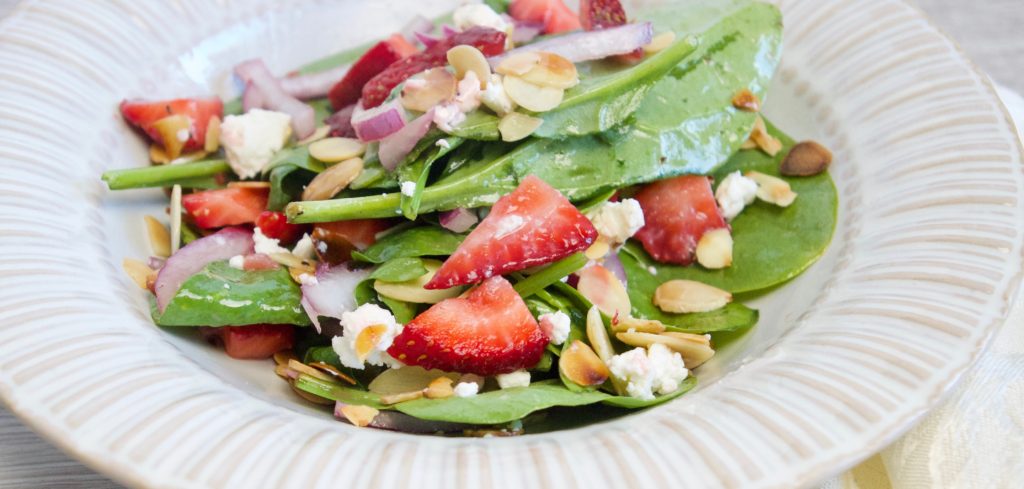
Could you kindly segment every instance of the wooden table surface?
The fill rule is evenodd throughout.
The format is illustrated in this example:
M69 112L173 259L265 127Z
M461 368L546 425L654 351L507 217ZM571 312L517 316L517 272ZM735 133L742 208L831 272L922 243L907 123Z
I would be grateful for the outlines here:
M916 4L929 14L941 28L959 42L967 53L998 82L1024 94L1024 35L1021 31L1024 24L1024 4L1019 0L916 0ZM0 406L0 489L13 488L77 488L104 489L121 487L70 458L36 435ZM4 15L17 4L17 0L0 0L0 15Z

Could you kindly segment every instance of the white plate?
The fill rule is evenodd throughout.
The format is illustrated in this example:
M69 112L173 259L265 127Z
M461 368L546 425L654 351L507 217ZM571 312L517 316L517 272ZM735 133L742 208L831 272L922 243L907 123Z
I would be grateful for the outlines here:
M156 97L209 92L231 95L227 75L233 63L260 55L279 73L398 27L414 11L437 15L454 3L407 0L268 2L258 0L91 2L60 0L22 4L0 27L0 395L17 415L67 451L123 483L153 487L473 487L788 487L806 485L846 468L892 441L937 402L980 351L1008 310L1013 289L1020 281L1024 202L1020 144L989 82L918 11L897 0L782 1L787 26L785 57L767 109L776 122L799 137L820 139L836 153L834 172L841 196L840 226L828 255L799 279L754 302L762 312L761 325L702 369L700 389L667 406L586 428L511 439L441 439L355 429L296 403L265 362L231 362L188 335L157 329L148 319L146 300L119 270L122 256L145 257L141 215L160 214L164 201L158 191L111 194L97 178L103 169L141 165L146 148L121 122L115 106L123 97Z

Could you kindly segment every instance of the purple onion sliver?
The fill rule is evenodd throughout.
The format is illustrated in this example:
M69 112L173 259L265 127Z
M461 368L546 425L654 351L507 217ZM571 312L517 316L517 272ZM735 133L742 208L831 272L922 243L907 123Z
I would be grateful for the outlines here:
M352 115L352 124L358 138L365 142L377 141L397 132L406 126L405 112L398 99L397 99L366 111L361 105L357 105Z
M436 44L442 40L440 38L430 34L418 32L415 33L415 38L428 49Z
M164 311L169 303L177 293L183 283L190 277L201 270L208 264L215 261L226 260L234 256L248 254L253 251L254 243L251 231L241 228L233 227L224 229L214 234L193 241L168 258L164 266L158 274L154 286L157 303L160 311Z
M325 97L333 86L343 78L348 72L350 65L345 65L317 73L284 77L280 79L281 86L286 93L298 99L311 99Z
M265 105L265 96L250 82L246 82L242 98L242 103L243 111L247 112L253 109L262 109Z
M310 135L316 130L315 109L285 92L279 80L271 74L263 61L259 59L252 59L239 64L234 69L235 74L247 84L257 89L262 96L262 106L267 109L288 113L292 118L291 123L297 137L301 139Z
M356 306L354 295L355 290L359 283L369 275L369 270L351 270L343 265L333 267L319 266L316 275L316 283L302 284L301 289L303 295L304 309L307 305L319 316L331 317L340 319L343 312L355 310Z
M612 251L604 259L603 266L619 279L623 286L628 286L626 272L617 252Z
M516 44L521 44L529 42L533 40L543 32L544 25L542 24L527 22L515 21L515 25L511 39Z
M476 214L471 210L464 208L458 208L453 210L442 213L439 218L441 226L451 231L458 233L463 233L469 230L472 226L478 222Z
M575 63L606 58L612 56L630 53L649 44L653 38L653 26L648 22L631 24L595 31L578 32L561 36L516 48L501 55L489 58L490 65L495 68L505 57L516 53L534 51L544 51L560 55Z
M354 129L352 125L352 116L355 109L356 105L352 104L336 112L325 119L324 123L330 127L330 137L346 137L353 138L357 137Z
M449 24L444 24L441 29L444 38L452 37L461 32Z
M307 315L318 333L322 333L322 328L319 319L319 313L316 309L304 295L300 302L300 303L304 311Z
M381 140L378 155L382 166L389 171L394 170L414 148L419 141L425 136L432 126L434 115L434 109L431 109L396 132Z

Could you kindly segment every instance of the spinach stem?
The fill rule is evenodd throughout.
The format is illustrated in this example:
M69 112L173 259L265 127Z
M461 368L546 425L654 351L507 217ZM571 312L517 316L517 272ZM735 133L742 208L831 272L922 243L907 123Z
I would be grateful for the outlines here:
M102 176L102 180L106 182L111 190L170 186L183 180L187 180L213 176L231 170L225 160L208 160L195 162L115 170L106 171Z
M556 282L562 278L582 268L588 261L587 257L582 253L576 253L564 259L554 263L518 282L513 286L517 293L524 298L528 297Z

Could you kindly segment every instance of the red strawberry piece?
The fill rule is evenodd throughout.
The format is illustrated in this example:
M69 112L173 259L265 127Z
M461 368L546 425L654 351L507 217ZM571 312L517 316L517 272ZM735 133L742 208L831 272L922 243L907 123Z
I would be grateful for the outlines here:
M364 85L362 91L362 105L367 109L379 106L390 94L393 89L410 77L425 70L447 65L447 51L457 45L469 45L477 48L486 56L494 56L505 52L506 33L484 27L477 26L443 39L425 50L394 63Z
M217 228L225 226L254 223L261 213L266 209L270 190L266 188L253 188L235 187L217 190L211 190L193 193L182 196L182 205L198 226L205 229Z
M604 29L623 25L629 22L620 0L580 0L580 18L583 28L589 31ZM644 56L643 50L639 49L631 53L614 57L619 61L629 64L634 64L642 60Z
M309 226L294 224L289 223L284 213L272 211L264 211L259 214L254 223L261 231L264 236L275 239L278 239L281 245L285 246L293 244L299 240L305 232L309 231Z
M336 265L350 260L352 251L365 249L376 242L376 235L386 230L394 223L384 219L363 219L361 220L349 220L315 224L311 236L313 240L315 249L320 261Z
M659 262L688 265L693 262L696 246L706 231L728 227L717 206L711 186L711 179L703 176L682 176L653 183L643 188L635 197L642 207L646 224L635 236L651 256Z
M544 351L548 340L521 298L503 277L492 277L473 290L464 298L447 299L431 307L407 324L393 342L387 353L407 365L417 365L427 369L435 368L451 372L470 373L486 376L512 372L537 365Z
M522 180L517 189L498 200L488 215L445 262L425 288L430 289L441 289L478 282L487 278L552 262L588 248L597 237L597 232L591 222L572 205L563 195L539 178L531 175Z
M359 99L365 84L394 63L416 52L416 48L398 34L389 39L378 43L372 47L357 60L352 65L343 78L330 89L328 96L332 106L337 110L356 103ZM401 44L395 41L396 36L401 40Z
M278 263L273 260L270 256L260 253L255 253L253 254L245 255L243 258L243 270L250 271L273 270L279 267Z
M294 327L290 325L259 324L246 326L234 327L230 326L219 328L226 352L230 357L238 359L262 359L269 358L275 353L292 348L294 341Z
M189 136L181 150L186 153L204 148L206 131L210 119L215 116L219 118L223 117L223 104L219 98L215 97L181 99L158 101L124 100L120 105L120 111L127 122L145 132L152 142L165 146L160 133L154 126L157 121L173 115L181 115L190 118Z
M581 29L580 18L561 0L513 0L509 7L508 14L517 20L525 22L543 24L545 34L553 34Z

